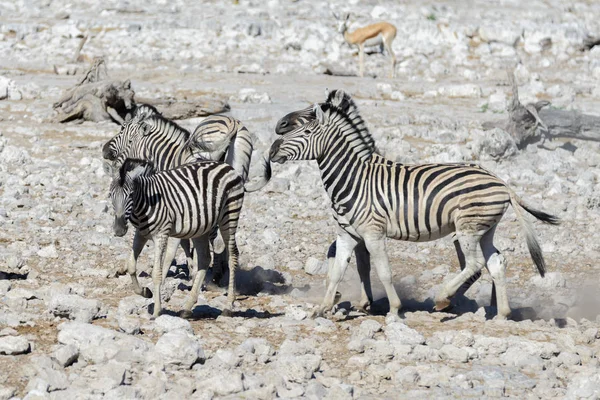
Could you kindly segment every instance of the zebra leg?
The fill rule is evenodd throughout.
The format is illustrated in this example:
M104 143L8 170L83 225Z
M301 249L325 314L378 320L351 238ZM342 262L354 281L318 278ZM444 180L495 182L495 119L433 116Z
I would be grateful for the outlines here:
M493 294L496 300L497 314L497 319L505 319L509 317L511 313L510 306L508 300L505 276L506 266L506 258L497 250L493 244L493 238L495 227L493 227L481 238L481 245L486 262L487 269L492 277L494 287Z
M221 228L221 233L224 241L227 245L227 251L229 263L229 273L228 296L228 304L230 306L222 311L222 316L231 316L233 310L235 298L235 277L239 261L239 253L236 241L235 234L237 227L237 221L235 221L236 224L229 227L225 227Z
M368 307L372 304L373 300L370 278L371 263L370 262L370 255L366 248L365 242L359 243L355 249L358 273L361 281L361 299L359 305L360 309L366 312Z
M365 239L365 245L370 255L371 262L374 264L379 278L385 289L390 305L390 314L397 316L401 306L401 301L393 285L392 278L392 274L386 250L385 237L379 237L377 238L369 238Z
M180 240L176 238L169 238L167 242L166 250L162 270L162 278L163 282L165 281L169 271L177 249L180 243Z
M180 244L187 258L188 274L189 279L193 281L195 276L197 272L197 264L194 263L192 249L191 250L190 240L186 239L180 240Z
M477 233L466 233L458 232L456 234L465 257L465 268L455 277L448 282L438 294L435 299L435 310L440 311L445 309L450 306L450 299L464 283L477 273L481 271L485 264L485 260L480 243L481 235Z
M345 232L338 234L336 241L336 255L334 265L328 270L327 283L327 290L323 301L315 316L323 316L326 311L330 311L333 307L336 295L336 290L342 278L350 260L352 253L358 242L351 236Z
M210 261L209 237L206 235L192 239L193 245L194 245L195 257L193 262L198 264L196 265L198 272L194 278L192 288L188 298L181 313L182 318L187 318L191 317L193 308L197 301L199 292L203 284Z
M476 273L463 284L461 286L458 290L455 296L460 295L464 295L469 288L481 277L481 271ZM457 254L460 266L461 271L463 271L465 267L465 257L464 253L461 248L457 237L454 235L453 241Z
M217 227L211 232L210 239L213 245L213 282L219 285L228 267L227 255L225 242L223 237L221 233Z
M335 261L336 253L336 241L333 241L330 246L327 253L328 265L327 271L328 269L328 271L332 269L334 265ZM341 293L337 291L334 300L334 304L337 304L341 298Z
M132 281L133 288L135 293L142 296L146 298L152 298L152 291L145 287L143 288L141 287L137 278L137 260L140 254L148 240L141 235L136 228L135 234L133 239L132 248L128 262L127 269Z
M168 240L168 236L164 235L159 235L154 238L155 250L155 256L152 277L154 289L153 297L154 301L154 311L151 319L153 319L159 316L162 310L161 301L162 272L162 268L164 261L165 252Z

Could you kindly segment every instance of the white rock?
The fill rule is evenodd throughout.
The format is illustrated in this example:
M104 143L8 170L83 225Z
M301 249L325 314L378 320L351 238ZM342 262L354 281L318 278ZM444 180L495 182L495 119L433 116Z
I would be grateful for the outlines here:
M16 393L16 388L0 385L0 400L8 400L12 398L13 398Z
M275 370L282 375L285 380L298 383L302 383L312 378L314 373L319 370L321 359L320 355L308 354L296 356L290 355L282 355L278 356L275 362Z
M205 358L203 349L193 335L184 330L174 330L166 333L157 341L155 348L156 352L161 355L165 363L175 365L179 365L185 368L189 368L197 362Z
M95 373L96 378L92 380L90 387L94 390L104 392L106 392L119 386L125 382L130 366L124 363L112 360L107 363L98 367Z
M382 325L378 321L371 319L367 319L361 323L359 327L352 333L353 337L361 339L366 339L364 338L370 339L378 332L382 331Z
M21 336L4 336L0 338L0 354L11 355L15 355L27 353L30 351L30 343L25 337Z
M79 355L79 352L76 346L72 344L68 344L70 345L61 346L56 350L54 351L53 356L57 361L63 368L69 366L76 361Z
M44 258L51 258L55 259L58 258L58 253L56 248L54 245L50 245L40 249L37 253L38 256Z
M460 85L452 85L444 87L441 87L438 91L440 95L449 97L450 98L477 98L481 97L481 89L478 85L474 84L462 84Z
M76 322L66 322L59 325L58 342L67 345L72 344L79 350L80 354L85 360L97 363L102 363L112 359L116 359L123 361L141 362L146 358L153 345L139 338L102 327L84 323Z
M57 294L51 298L48 307L49 312L57 316L73 319L79 322L90 322L100 314L101 304L98 300L92 299L86 299L77 295L73 295Z
M454 362L465 363L468 361L468 354L466 350L462 349L450 344L445 344L440 350L440 354L446 359Z
M13 82L10 79L3 76L0 76L0 100L4 100L4 99L8 98L9 92L9 85Z
M495 128L487 131L475 130L473 132L475 140L472 146L474 152L479 155L480 159L484 160L489 159L495 160L504 159L511 157L518 153L518 149L516 143L509 133L499 128Z
M285 310L285 316L294 320L299 321L306 319L308 315L306 311L299 305L288 305Z
M193 334L193 330L191 325L189 321L185 319L165 314L166 315L161 315L155 319L154 324L154 329L159 333L164 333L177 330L181 330Z
M393 322L384 327L384 331L385 335L391 344L395 346L400 345L419 345L425 343L425 338L419 333L415 330L407 326L401 322Z
M121 331L127 334L134 335L140 333L140 323L139 319L127 315L117 314L117 320L118 324Z

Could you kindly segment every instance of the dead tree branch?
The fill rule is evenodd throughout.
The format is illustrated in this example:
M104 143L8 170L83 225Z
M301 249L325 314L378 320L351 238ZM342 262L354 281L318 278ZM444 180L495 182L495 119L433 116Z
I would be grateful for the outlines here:
M508 71L508 78L511 85L513 96L508 108L509 120L504 122L500 121L487 122L483 124L484 129L501 128L510 134L519 148L525 147L528 143L542 139L551 139L561 137L567 137L587 140L600 141L600 117L580 113L576 111L569 111L550 108L543 108L551 104L545 100L523 105L519 99L518 88L513 71Z

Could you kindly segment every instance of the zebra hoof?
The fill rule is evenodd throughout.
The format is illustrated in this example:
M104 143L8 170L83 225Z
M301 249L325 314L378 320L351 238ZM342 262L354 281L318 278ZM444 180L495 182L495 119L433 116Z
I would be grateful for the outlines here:
M193 314L191 310L184 310L180 311L180 317L184 319L188 319L192 317Z
M435 311L442 311L447 309L450 307L451 303L450 299L446 299L442 300L436 301L434 308Z
M342 294L340 292L336 291L336 293L334 297L334 304L336 304L340 301Z
M141 295L145 298L151 298L153 297L153 293L152 292L149 288L145 287L143 289L142 287Z
M231 317L232 315L232 311L229 309L224 309L221 314L221 316L227 317Z

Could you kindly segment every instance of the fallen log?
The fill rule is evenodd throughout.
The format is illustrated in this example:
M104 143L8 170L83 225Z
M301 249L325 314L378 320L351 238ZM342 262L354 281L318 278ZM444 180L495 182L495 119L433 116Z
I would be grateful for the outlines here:
M98 122L107 120L121 124L131 116L137 103L145 103L155 106L162 115L169 119L185 119L195 117L200 117L229 111L230 107L225 96L209 95L200 96L192 100L180 100L173 98L152 99L144 98L135 98L135 93L131 86L130 80L121 81L108 79L106 64L102 58L97 58L86 72L80 82L66 92L53 106L57 113L56 121L61 122L67 122L75 120L84 120Z
M511 135L519 149L525 148L527 144L541 140L543 141L561 137L573 138L585 140L600 141L600 117L584 114L579 112L547 108L551 103L545 100L524 105L519 101L518 89L513 72L508 72L508 79L511 84L513 96L508 108L509 121L493 121L484 123L482 127L486 130L500 127Z
M169 119L185 119L210 115L217 114L229 111L230 107L225 97L226 96L212 95L197 96L194 100L161 99L139 98L135 99L139 103L143 103L152 105L165 117Z
M66 92L52 107L59 113L56 118L58 122L67 122L75 120L84 120L97 122L108 120L121 124L127 115L134 108L134 93L129 80L121 81L107 79L106 65L103 59L99 58L95 60L80 82Z

